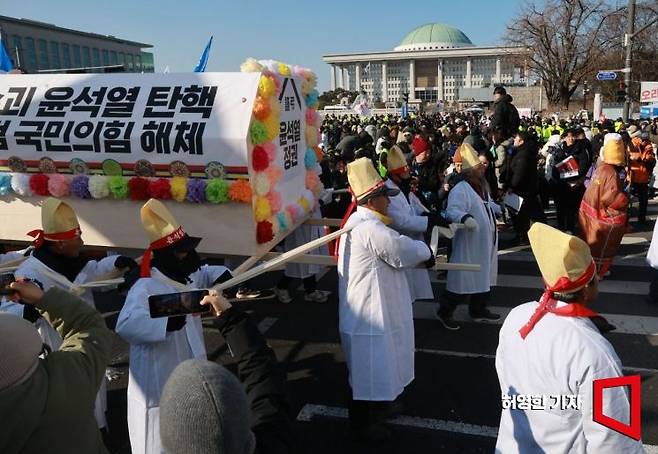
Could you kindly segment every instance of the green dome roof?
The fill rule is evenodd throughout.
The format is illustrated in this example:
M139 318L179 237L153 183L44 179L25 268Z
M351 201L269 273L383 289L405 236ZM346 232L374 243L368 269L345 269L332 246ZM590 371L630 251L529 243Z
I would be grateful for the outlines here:
M394 50L424 50L446 48L469 47L473 46L471 40L460 30L454 27L444 24L436 23L432 23L422 25L414 29L409 33L405 37Z

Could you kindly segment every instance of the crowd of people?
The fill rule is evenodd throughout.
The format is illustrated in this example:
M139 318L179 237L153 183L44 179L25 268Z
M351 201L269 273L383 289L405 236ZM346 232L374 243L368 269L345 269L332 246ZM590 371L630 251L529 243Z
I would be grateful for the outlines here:
M337 246L339 332L349 374L349 419L351 432L358 442L378 443L391 437L384 422L399 409L398 400L414 377L414 331L412 303L417 300L439 301L436 317L445 330L461 329L452 316L458 304L468 304L470 317L477 321L497 321L501 317L487 308L497 279L499 231L509 222L519 245L530 244L547 287L539 300L516 307L502 325L496 365L503 395L530 394L561 395L582 393L586 401L592 380L622 375L621 365L612 347L601 335L612 327L589 307L596 299L598 280L604 278L628 225L629 199L638 197L638 222L645 223L655 156L652 143L658 136L658 123L593 122L521 119L503 87L496 87L491 118L465 113L420 115L403 118L393 115L326 117L320 129L325 158L320 164L325 191L319 205L322 216L342 219L343 234ZM3 291L13 303L5 301L0 315L0 417L7 422L0 436L1 453L57 452L105 452L105 371L113 338L93 305L92 285L110 276L125 276L127 296L114 331L130 345L127 419L132 453L285 453L297 451L282 369L250 317L214 290L202 299L238 363L237 377L218 364L208 361L200 318L189 314L154 318L149 311L149 296L210 288L232 276L228 267L204 264L196 249L202 239L189 235L161 201L149 200L138 213L149 242L140 264L131 257L112 256L97 260L82 258L82 231L73 207L53 197L42 203L42 228L33 232L34 247L0 257L5 263L27 255L15 274L19 278ZM585 407L530 416L520 430L518 409L503 408L498 444L500 452L535 452L538 445L548 451L641 452L642 444L591 422L590 400ZM305 301L326 302L327 295L317 290L313 270L288 271L275 290L283 303L292 300L287 290L292 278L304 278ZM440 243L446 248L450 265L445 292L434 296L428 270L434 269ZM628 409L628 396L620 391L608 400L606 415L621 417ZM546 225L545 211L552 198L557 212L557 228ZM309 241L310 237L302 233L285 248ZM75 441L61 435L75 427Z

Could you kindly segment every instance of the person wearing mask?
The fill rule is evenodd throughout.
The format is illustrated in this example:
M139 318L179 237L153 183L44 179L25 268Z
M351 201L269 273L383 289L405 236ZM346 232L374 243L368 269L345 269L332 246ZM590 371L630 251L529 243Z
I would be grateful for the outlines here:
M237 359L237 377L221 365L204 359L191 359L183 362L175 368L164 387L161 400L160 425L163 453L168 454L218 454L229 453L252 454L289 454L297 451L292 428L291 410L285 391L285 374L265 339L247 313L232 305L218 292L212 290L200 303L212 306L215 327L219 330L233 356Z
M61 341L59 351L51 352L32 323L12 314L0 313L0 331L2 338L0 346L0 417L2 424L0 435L0 451L4 454L60 453L73 452L96 454L107 453L94 416L94 403L110 357L113 337L100 314L85 301L55 286L45 292L33 283L21 281L19 275L19 281L11 284L14 299L34 309L55 329Z
M496 452L514 454L534 452L605 453L644 453L642 443L615 431L593 420L593 381L624 376L622 366L613 346L602 336L611 326L592 309L598 294L598 283L595 266L588 245L578 238L541 223L535 223L529 231L530 243L546 287L541 299L514 307L506 318L500 331L495 363L504 403L509 400L511 405L503 405L496 444ZM606 389L602 407L603 414L618 421L627 420L630 409L629 400L623 385ZM513 402L521 396L573 396L581 403L575 408L560 408L549 398L543 403L547 408L529 411L517 407Z
M196 358L207 358L200 318L193 315L151 318L148 300L150 295L167 294L198 289L206 289L230 276L228 269L222 266L201 265L201 260L196 249L202 238L192 237L187 234L162 202L151 198L141 209L141 221L144 229L151 242L143 258L140 271L140 277L128 291L125 304L119 315L116 327L116 333L130 345L127 399L128 414L127 418L132 454L155 454L161 452L159 421L160 408L159 404L163 386L176 366L187 359Z
M412 159L414 155L414 151L412 148L412 143L414 139L413 129L408 126L403 129L401 136L397 142L398 147L401 149L406 159Z
M389 152L387 188L398 191L397 195L389 197L390 201L388 209L388 216L393 220L389 226L401 234L408 236L413 239L423 241L425 237L430 235L433 226L449 227L449 223L439 214L435 212L426 211L421 202L411 190L411 175L402 151L395 145ZM406 273L413 301L427 299L433 300L434 296L428 272L424 269L407 269Z
M440 306L436 316L443 327L450 330L457 330L461 327L452 317L458 303L468 302L470 316L476 321L495 321L501 317L489 311L486 306L490 298L491 287L496 284L498 260L498 237L496 225L496 216L500 214L500 208L491 198L485 175L486 169L489 164L485 156L479 155L469 144L462 144L459 150L462 160L462 179L449 193L446 213L448 221L465 224L465 228L457 230L452 241L451 263L474 263L482 266L478 273L453 270L448 271L446 291L440 298Z
M630 148L630 168L632 188L638 198L638 222L643 224L647 222L646 217L649 197L648 192L649 183L656 161L652 143L650 142L648 132L642 132L639 137L632 139L633 147Z
M578 141L574 130L570 129L564 132L564 145L555 152L554 159L553 174L557 220L559 230L573 233L577 224L578 207L585 191L584 179L591 164L587 150L582 142Z
M428 141L417 135L412 144L414 157L410 165L411 172L415 177L417 181L417 194L423 205L431 211L438 211L438 192L441 187L441 170L436 160L438 155L432 156L432 151Z
M76 213L70 205L58 199L50 197L44 200L41 210L42 229L32 231L27 234L34 238L34 252L15 270L15 275L24 277L35 283L45 291L55 287L78 295L92 307L95 307L92 290L94 281L106 280L113 274L118 278L124 270L134 269L137 265L132 258L121 256L110 256L98 261L88 259L81 254L83 245L82 233ZM62 339L55 328L43 318L32 306L26 305L23 311L23 317L34 324L44 342L53 352L60 349ZM105 413L107 409L106 394L107 381L103 380L96 399L95 414L99 428L104 429L107 425Z
M609 269L613 259L624 235L627 231L627 212L629 199L623 189L622 182L620 175L626 162L625 147L620 135L612 133L608 135L606 143L603 148L603 163L597 167L592 178L592 183L587 189L581 203L579 213L580 237L590 246L592 255L597 266L598 275L601 280Z
M515 152L510 160L509 167L504 184L504 189L519 196L523 199L520 209L513 217L513 221L516 234L516 243L521 244L527 244L528 240L527 235L531 221L545 221L545 216L538 199L538 185L537 164L538 148L536 143L528 132L520 132L515 135L513 144Z
M358 203L357 210L349 218L344 228L353 229L340 237L338 258L339 294L339 333L348 368L351 393L349 408L350 429L357 440L376 442L388 439L390 435L383 422L395 401L414 378L414 332L411 293L405 269L423 266L429 268L434 265L434 257L429 247L424 243L399 234L388 226L393 222L388 215L389 197L397 195L399 191L388 188L368 159L360 159L348 164L348 176L351 189Z

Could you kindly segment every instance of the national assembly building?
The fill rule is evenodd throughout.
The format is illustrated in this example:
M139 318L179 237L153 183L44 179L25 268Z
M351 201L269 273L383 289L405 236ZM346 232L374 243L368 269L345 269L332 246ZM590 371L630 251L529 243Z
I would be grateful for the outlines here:
M515 47L476 47L461 30L445 24L433 23L419 26L408 33L392 51L325 55L322 59L330 65L331 89L341 88L352 91L364 91L370 100L375 102L392 103L401 101L404 94L409 93L409 102L423 103L451 102L460 100L460 88L481 88L498 85L525 85L529 82L523 67L524 48Z

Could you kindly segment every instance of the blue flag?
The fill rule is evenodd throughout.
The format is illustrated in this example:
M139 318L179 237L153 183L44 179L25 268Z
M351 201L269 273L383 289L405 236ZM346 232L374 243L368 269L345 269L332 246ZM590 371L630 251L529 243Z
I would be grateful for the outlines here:
M197 65L194 69L194 72L205 72L206 66L209 58L209 54L212 42L213 37L211 36L210 40L208 41L207 45L204 50Z
M14 67L13 62L5 47L3 43L0 38L0 72L7 72L11 71Z

